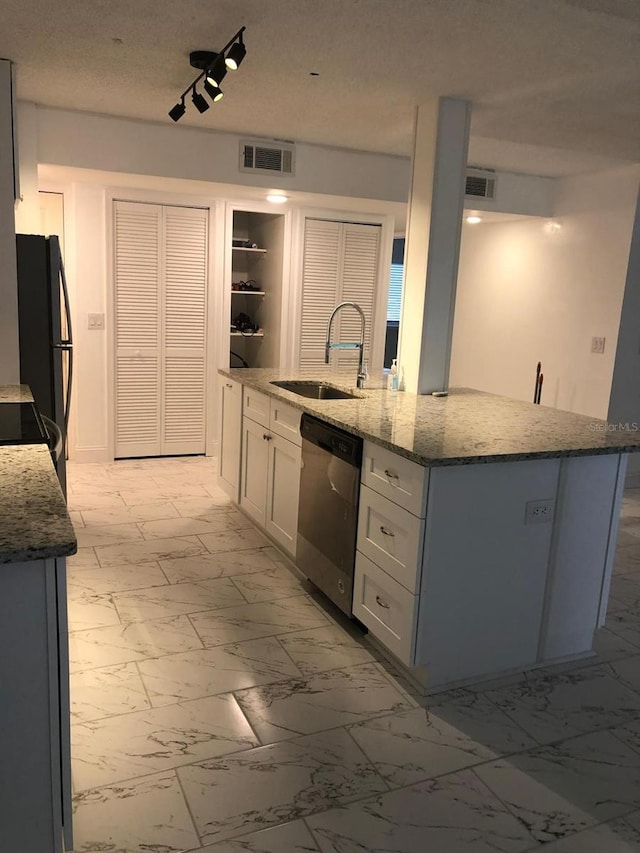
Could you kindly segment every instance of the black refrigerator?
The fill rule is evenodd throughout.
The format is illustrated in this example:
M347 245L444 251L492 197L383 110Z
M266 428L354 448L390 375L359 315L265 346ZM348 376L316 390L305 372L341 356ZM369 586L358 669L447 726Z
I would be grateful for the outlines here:
M20 235L16 236L17 260L20 368L20 381L30 386L35 402L51 438L50 444L63 492L66 497L66 442L68 429L73 367L72 332L68 292L58 236Z

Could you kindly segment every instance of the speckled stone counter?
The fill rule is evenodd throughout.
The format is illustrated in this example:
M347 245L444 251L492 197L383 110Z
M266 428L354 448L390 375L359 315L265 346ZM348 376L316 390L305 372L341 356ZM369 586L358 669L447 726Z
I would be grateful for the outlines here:
M0 404L5 403L29 403L35 401L28 385L0 385Z
M422 465L437 466L572 456L587 456L640 451L640 432L631 425L612 425L596 419L469 389L451 389L448 397L441 398L369 388L363 391L353 391L353 380L346 381L327 370L300 371L279 369L238 369L220 370L223 375L287 403L350 432L388 448ZM337 400L312 400L271 385L273 381L311 379L315 378L346 389L358 395L356 399Z
M77 548L76 539L48 448L44 445L0 446L0 563L16 563L75 554Z

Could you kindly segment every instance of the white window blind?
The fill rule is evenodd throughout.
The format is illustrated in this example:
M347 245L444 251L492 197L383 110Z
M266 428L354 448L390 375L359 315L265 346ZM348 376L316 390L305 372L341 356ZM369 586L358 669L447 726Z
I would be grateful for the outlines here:
M390 273L389 289L387 313L387 322L400 322L402 299L404 265L392 263Z
M205 434L205 340L208 211L129 202L116 202L114 206L115 228L116 422L116 457L130 457L173 454L203 453Z
M324 363L324 350L328 320L335 306L342 301L354 301L362 307L366 317L365 336L365 357L369 358L374 315L375 297L377 281L380 234L380 226L307 219L305 227L300 347L299 360L300 367L313 367ZM332 340L358 342L360 335L360 317L354 309L343 309L335 319L332 331ZM330 362L336 366L352 368L358 361L358 351L339 351L333 350Z

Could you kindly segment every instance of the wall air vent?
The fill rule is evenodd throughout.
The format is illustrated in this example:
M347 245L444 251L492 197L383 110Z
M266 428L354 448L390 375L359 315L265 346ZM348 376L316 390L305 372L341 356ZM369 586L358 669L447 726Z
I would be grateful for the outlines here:
M493 171L484 169L471 168L467 170L465 190L465 197L480 198L487 200L491 200L495 199L497 178Z
M268 144L261 141L257 142L242 140L240 144L240 170L262 173L268 173L293 174L294 168L294 145L285 145L278 143Z

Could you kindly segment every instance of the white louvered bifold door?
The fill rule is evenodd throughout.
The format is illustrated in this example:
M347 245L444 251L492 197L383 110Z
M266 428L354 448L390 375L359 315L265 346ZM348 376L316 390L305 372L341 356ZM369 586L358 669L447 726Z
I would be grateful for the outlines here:
M161 335L159 311L160 287L160 231L162 208L158 206L118 202L115 206L115 348L116 368L115 409L116 425L115 456L120 457L159 455L161 438L160 355Z
M164 207L164 306L163 407L161 454L166 455L196 454L205 452L205 351L208 211L199 209Z
M380 237L380 227L376 226L346 223L343 230L344 240L341 301L353 301L360 305L365 315L365 358L369 361L371 353L371 340L374 317L374 311L377 280ZM341 316L340 330L341 340L348 341L359 341L361 332L361 318L354 309L344 309L340 312ZM358 351L341 353L341 364L351 363L357 373Z
M327 324L332 311L342 301L354 301L361 306L365 314L365 357L369 359L378 271L380 226L307 219L305 227L303 274L303 289L299 362L300 367L313 367L324 363ZM332 341L359 342L361 323L360 316L355 310L346 308L337 315L332 328ZM331 365L350 370L357 370L358 351L332 350Z
M300 347L299 364L300 368L311 367L324 363L325 343L327 324L331 312L337 303L342 242L341 223L319 220L307 219L305 227Z
M205 356L208 211L140 203L115 202L116 441L115 457L132 457L205 453Z

